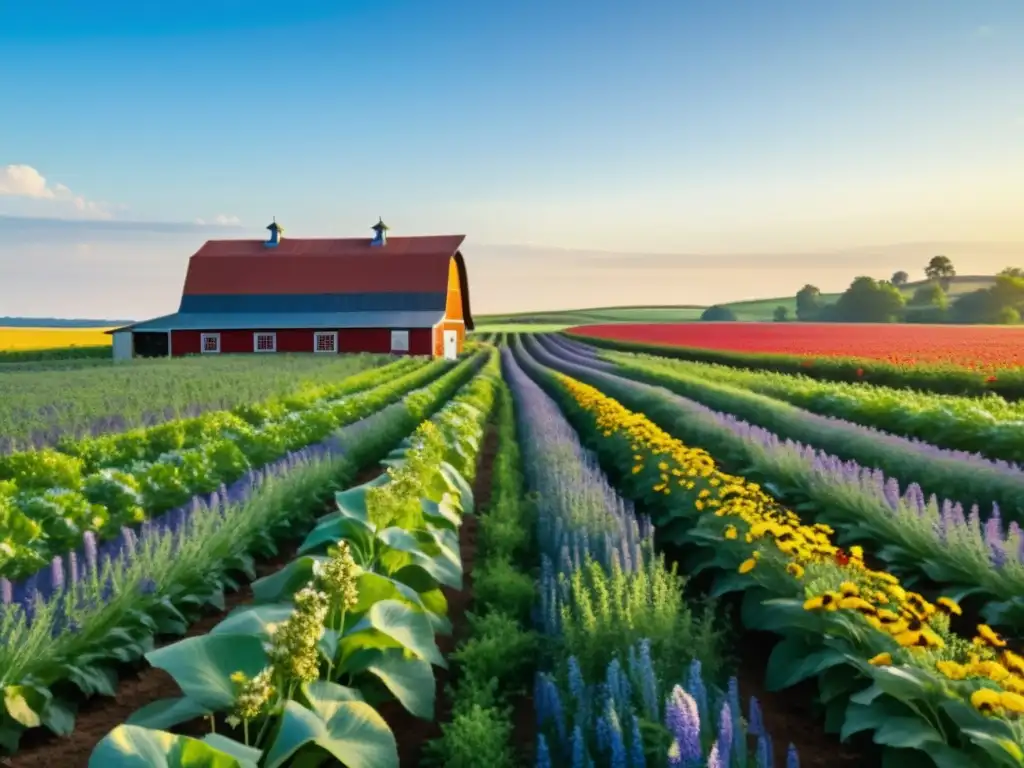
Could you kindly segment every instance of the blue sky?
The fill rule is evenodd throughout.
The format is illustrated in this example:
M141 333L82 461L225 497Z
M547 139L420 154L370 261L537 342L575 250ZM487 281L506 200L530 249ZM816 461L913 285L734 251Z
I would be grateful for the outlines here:
M1024 3L992 0L848 0L548 2L267 2L92 3L37 1L0 6L0 216L76 219L43 232L9 217L0 221L0 314L54 314L71 299L78 313L131 316L176 301L185 259L207 236L259 236L274 215L292 236L359 235L381 214L397 233L464 231L483 309L529 308L567 301L565 293L540 301L532 287L546 273L523 271L532 258L541 269L566 248L583 267L592 251L679 255L671 297L680 303L741 297L756 289L787 293L794 278L779 267L778 254L813 254L812 266L823 252L906 242L1024 242ZM630 271L628 259L620 272L603 267L581 276L572 304L658 302L643 270ZM695 270L713 270L720 254L757 254L758 281L737 286L734 270L693 290ZM76 269L93 282L87 297L40 291L55 269ZM176 223L173 236L148 226L98 227L95 221ZM977 262L963 272L998 268L968 244L959 258ZM828 266L841 285L858 272L849 258ZM146 269L171 282L154 287ZM209 226L219 220L242 230Z

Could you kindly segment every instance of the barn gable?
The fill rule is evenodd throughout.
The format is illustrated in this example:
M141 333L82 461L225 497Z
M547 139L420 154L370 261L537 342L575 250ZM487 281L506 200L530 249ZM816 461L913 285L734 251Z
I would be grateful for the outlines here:
M223 315L233 328L248 322L258 322L259 327L294 327L309 325L310 321L340 327L394 326L394 319L384 322L386 315L431 326L446 318L464 320L467 330L473 330L464 259L459 249L465 236L388 237L386 244L374 246L369 239L282 239L269 242L250 240L209 241L190 258L178 313L124 328L137 331L176 327L199 327Z

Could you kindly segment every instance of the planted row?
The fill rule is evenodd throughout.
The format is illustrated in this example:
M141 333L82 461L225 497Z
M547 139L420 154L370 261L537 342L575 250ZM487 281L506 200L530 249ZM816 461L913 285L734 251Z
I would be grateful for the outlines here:
M75 705L82 696L115 695L117 663L134 661L152 648L156 636L183 634L204 605L224 608L224 590L235 588L241 578L255 579L254 558L275 553L280 541L308 531L312 518L339 485L352 481L359 468L379 461L404 436L435 411L480 367L481 357L465 361L429 385L331 436L328 440L293 455L202 502L148 521L137 532L124 531L118 551L100 555L89 550L47 600L39 591L3 606L0 622L0 673L5 701L0 730L3 748L14 753L24 729L43 726L61 735L73 730Z
M711 570L718 575L716 592L744 591L743 620L749 628L772 630L784 638L772 653L767 673L769 686L779 689L816 676L829 725L846 738L859 731L874 731L874 742L886 746L887 759L931 759L938 765L1024 765L1022 730L1015 716L1024 709L1024 660L1005 649L1005 642L984 625L972 641L949 631L949 616L961 609L946 597L931 601L902 587L894 576L867 567L859 547L846 554L833 545L827 525L805 526L794 513L781 507L757 485L721 471L708 453L687 446L601 391L562 374L547 374L548 385L618 479L626 495L645 504L667 540L687 549L693 571Z
M377 355L338 355L208 356L186 358L135 360L123 365L111 362L109 347L105 349L106 360L72 360L68 358L41 363L12 363L0 352L0 455L55 445L59 442L152 426L171 420L193 417L205 412L230 409L238 405L296 394L342 380L367 368L381 365L388 358Z
M724 679L723 640L710 608L694 612L683 600L681 578L654 551L654 530L649 519L635 514L632 504L617 494L552 400L524 373L512 352L505 350L505 373L515 395L528 484L538 500L537 528L542 557L540 625L554 648L548 669L537 677L534 698L540 730L537 760L538 766L697 766L771 766L776 754L755 698L743 708L736 678ZM792 744L783 758L790 768L799 764ZM528 366L531 362L519 347L517 356Z
M1024 472L1018 465L986 459L978 455L942 449L930 444L900 437L842 420L821 416L771 398L674 369L651 357L625 356L615 361L619 371L630 378L664 388L721 412L732 414L771 431L782 439L799 441L865 467L876 468L905 483L915 482L927 493L955 500L968 507L973 504L987 506L997 504L1007 519L1024 523Z
M1017 370L1002 370L993 375L951 365L921 365L907 366L874 359L869 360L847 357L812 357L797 355L749 353L727 350L684 347L608 339L569 332L570 336L602 348L655 355L693 361L719 364L733 367L803 375L826 381L860 382L890 387L953 395L976 396L993 393L1009 400L1024 399L1024 373Z
M736 468L748 479L759 482L807 519L828 524L839 532L840 545L863 544L907 584L926 591L934 584L956 600L970 599L987 622L1019 635L1024 631L1024 535L1016 521L1004 527L998 507L994 507L984 521L977 506L965 511L960 503L925 496L919 485L911 483L902 488L897 480L803 444L785 439L729 414L720 413L680 396L607 376L614 368L594 366L576 351L553 344L548 349L559 357L544 358L552 362L577 360L565 371L603 387L608 392L627 399L632 392L635 402L653 422L680 438L711 451L723 465ZM601 378L589 378L588 368L602 371Z
M881 386L816 380L804 375L792 375L620 353L606 352L605 356L612 361L656 363L659 368L747 390L778 399L821 415L842 419L950 449L980 454L988 458L1019 462L1024 458L1024 442L1019 437L1024 424L1024 404L1020 401L1009 402L996 395L972 397L933 394Z
M89 471L81 458L49 450L6 457L3 472L14 480L0 481L0 511L5 521L0 573L11 579L24 578L43 569L52 558L79 547L87 531L107 541L119 535L121 529L186 503L194 495L214 492L221 484L232 483L251 469L265 465L292 451L327 438L331 431L361 418L438 375L449 364L439 361L429 365L399 363L396 371L388 367L364 372L321 393L326 399L299 399L246 408L243 412L250 420L229 412L209 414L187 422L171 422L136 436L151 451L162 441L169 447L152 461L122 458L122 464Z
M393 698L418 718L434 717L434 666L446 666L436 646L435 633L450 631L441 585L461 586L458 534L462 514L472 510L472 494L466 476L472 476L495 386L492 364L387 459L388 473L367 484L337 494L337 511L322 518L300 548L301 555L278 573L253 583L255 604L236 610L210 632L146 654L151 664L168 672L182 689L183 697L148 705L99 743L89 762L98 768L134 760L138 766L185 766L190 759L223 760L225 765L276 767L296 763L317 764L329 755L350 766L398 766L396 738L374 705ZM200 740L163 731L199 716L224 715L222 730Z

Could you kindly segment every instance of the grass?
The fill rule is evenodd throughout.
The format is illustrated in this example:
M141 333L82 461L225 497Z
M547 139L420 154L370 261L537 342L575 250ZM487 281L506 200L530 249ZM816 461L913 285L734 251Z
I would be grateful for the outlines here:
M477 330L483 332L544 332L577 325L615 323L662 323L697 321L705 307L692 305L674 306L640 306L604 307L556 311L532 312L477 316ZM791 318L795 317L796 307L795 293L790 296L730 302L722 305L731 308L740 321L771 321L776 308L783 305ZM964 276L953 278L948 294L953 297L991 286L995 278L988 276ZM909 301L917 288L926 283L925 279L904 285L902 291ZM822 294L823 302L832 303L839 299L840 293Z
M31 351L63 348L107 346L111 346L111 337L104 332L110 328L41 328L19 327L0 327L0 352L15 351Z

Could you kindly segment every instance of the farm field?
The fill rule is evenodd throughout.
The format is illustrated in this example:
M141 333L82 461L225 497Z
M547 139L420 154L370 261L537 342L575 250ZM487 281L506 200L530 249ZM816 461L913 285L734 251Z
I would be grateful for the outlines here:
M111 347L111 337L105 333L110 328L41 328L19 327L0 327L0 352L48 350L58 348L83 347Z
M816 377L812 369L766 370L761 357L706 361L574 334L515 330L482 333L457 361L375 355L191 358L110 365L0 369L0 513L0 675L4 688L0 754L17 767L88 766L271 768L291 765L697 767L1024 766L1024 449L1019 436L1024 404L993 391L963 392L957 367L902 363L894 368L932 383L931 388Z

